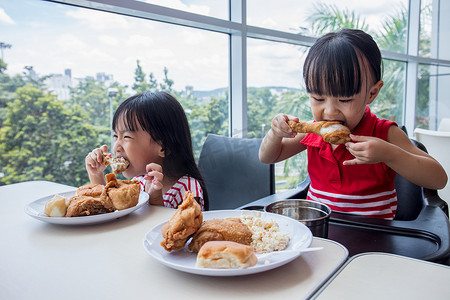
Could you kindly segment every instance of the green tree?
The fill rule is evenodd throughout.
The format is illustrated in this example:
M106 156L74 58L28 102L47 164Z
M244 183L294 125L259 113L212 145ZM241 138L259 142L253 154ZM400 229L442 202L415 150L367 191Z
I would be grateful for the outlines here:
M174 81L168 78L168 71L167 67L164 67L163 73L164 71L164 76L163 83L160 84L160 89L169 93L172 93L172 87L174 83Z
M47 180L77 186L87 183L88 179L84 164L84 157L90 150L97 146L98 131L92 126L83 122L86 117L82 112L80 106L76 105L65 107L61 101L57 101L53 95L44 92L30 85L18 88L13 101L7 104L7 117L0 131L0 174L1 172L0 185L30 180Z
M137 93L141 93L145 92L150 91L152 87L146 80L146 75L144 72L139 60L137 60L137 66L135 70L134 85L133 83L132 89ZM154 80L153 74L150 74L150 80ZM153 82L156 84L155 80Z
M22 76L18 75L11 77L4 72L7 70L7 64L0 58L0 67L1 65L0 72L0 128L6 118L6 109L7 103L11 101L14 97L14 93L17 88L25 85L25 81L23 80Z
M113 101L113 107L112 112L114 113L120 102L127 98L126 86L122 86L116 82L109 87L117 89L118 93L111 99L108 96L108 89L102 82L98 82L91 78L87 78L79 83L75 88L71 88L71 99L65 102L69 106L73 104L79 105L86 117L82 122L94 126L99 131L98 144L108 144L110 140L111 121L110 116L110 100Z
M326 33L339 30L343 28L362 29L360 30L368 31L368 26L363 18L362 18L357 14L353 11L346 9L341 10L335 5L331 5L319 2L314 4L313 10L306 19L309 24L313 35L320 36Z
M273 118L272 113L274 107L277 107L276 103L277 97L272 94L269 88L260 89L249 87L247 95L248 95L248 108L247 112L248 122L247 126L248 134L248 138L262 138L270 127L272 118Z

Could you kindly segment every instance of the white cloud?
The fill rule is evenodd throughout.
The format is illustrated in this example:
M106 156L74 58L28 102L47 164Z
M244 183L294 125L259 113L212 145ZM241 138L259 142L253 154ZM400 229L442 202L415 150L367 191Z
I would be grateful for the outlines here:
M183 30L181 34L182 35L183 43L190 45L196 45L200 47L205 46L209 46L209 43L205 40L205 36L202 31Z
M178 0L148 0L145 2L157 5L169 7L175 9L181 10L189 12L194 13L205 15L210 15L210 9L208 6L202 5L197 5L193 4L191 5L187 5Z
M76 36L72 34L65 33L60 36L60 37L56 39L56 48L62 52L64 53L71 52L81 52L85 51L85 49L89 48L88 44Z
M114 47L119 45L119 41L115 36L103 34L98 37L98 40L103 44L107 46L114 46Z
M131 34L125 41L124 47L131 47L136 49L140 47L149 47L153 46L154 42L154 40L149 36L142 35L138 34Z
M11 25L13 25L17 23L7 14L3 8L0 8L0 22L3 23Z
M120 15L101 12L97 11L78 8L80 9L68 10L66 14L67 16L80 21L94 30L110 30L112 31L118 29L129 29L130 27L129 23L125 17Z

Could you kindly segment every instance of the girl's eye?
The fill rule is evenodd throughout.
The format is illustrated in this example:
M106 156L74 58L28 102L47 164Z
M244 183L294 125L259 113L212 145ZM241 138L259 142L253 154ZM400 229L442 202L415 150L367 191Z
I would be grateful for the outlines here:
M351 102L351 99L340 99L339 101L342 103L346 103Z
M117 135L115 133L113 136L114 139L117 139Z
M311 97L316 101L321 102L325 100L323 98Z
M129 136L124 136L124 138L131 139L131 137Z

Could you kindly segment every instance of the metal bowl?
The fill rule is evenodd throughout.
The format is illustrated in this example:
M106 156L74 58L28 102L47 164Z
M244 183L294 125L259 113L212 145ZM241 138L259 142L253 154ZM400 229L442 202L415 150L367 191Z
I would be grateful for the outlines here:
M277 201L265 206L264 211L278 214L290 217L303 223L309 228L314 236L328 238L328 226L331 210L327 205L315 201L302 199L289 199L287 200L283 200Z

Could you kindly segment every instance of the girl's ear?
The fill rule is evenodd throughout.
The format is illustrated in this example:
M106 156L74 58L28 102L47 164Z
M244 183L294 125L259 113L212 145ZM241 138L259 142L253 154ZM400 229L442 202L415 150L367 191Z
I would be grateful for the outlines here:
M166 155L165 151L163 147L160 147L160 148L158 152L158 156L162 158L164 158Z
M380 80L374 84L370 89L369 92L369 96L367 104L371 104L377 96L379 93L381 89L384 84L382 80Z

